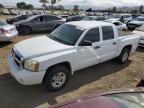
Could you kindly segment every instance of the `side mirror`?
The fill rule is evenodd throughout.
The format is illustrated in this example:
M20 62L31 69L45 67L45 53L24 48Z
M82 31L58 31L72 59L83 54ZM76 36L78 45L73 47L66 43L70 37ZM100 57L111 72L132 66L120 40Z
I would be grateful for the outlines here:
M81 41L80 46L92 46L92 42L90 41L86 40L82 42Z

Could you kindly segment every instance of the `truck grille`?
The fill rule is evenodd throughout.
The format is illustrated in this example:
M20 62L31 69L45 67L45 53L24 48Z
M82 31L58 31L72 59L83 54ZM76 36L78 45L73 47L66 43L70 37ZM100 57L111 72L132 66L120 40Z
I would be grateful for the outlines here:
M15 63L18 67L21 67L22 66L21 61L21 57L20 59L19 54L18 56L12 48L12 56Z

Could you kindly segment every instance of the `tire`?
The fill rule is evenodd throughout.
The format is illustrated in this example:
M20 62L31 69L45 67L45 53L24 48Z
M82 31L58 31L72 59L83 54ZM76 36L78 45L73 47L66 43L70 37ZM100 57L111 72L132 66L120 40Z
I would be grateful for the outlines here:
M126 32L128 30L124 29L122 31Z
M56 66L47 71L47 72L44 79L44 84L47 90L52 91L57 91L63 88L66 84L69 79L70 75L70 71L65 67L61 65L62 66Z
M124 48L121 53L119 57L118 58L119 63L122 64L123 64L127 63L129 57L130 51L130 49L128 48Z
M21 26L19 29L19 33L24 35L28 35L32 33L32 29L30 27L26 26Z

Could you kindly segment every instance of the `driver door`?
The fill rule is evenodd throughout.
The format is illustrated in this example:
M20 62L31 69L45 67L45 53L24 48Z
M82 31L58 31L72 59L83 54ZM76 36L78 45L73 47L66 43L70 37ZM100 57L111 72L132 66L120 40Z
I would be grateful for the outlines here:
M46 29L44 21L44 16L40 16L36 18L31 21L31 25L34 31L44 31Z
M87 67L91 66L95 64L99 63L100 57L99 52L101 49L99 45L100 43L100 35L99 28L92 28L94 29L90 29L85 35L80 43L80 44L84 42L84 41L88 41L92 43L93 44L89 46L83 45L79 45L77 48L77 50L74 56L74 60L75 70L77 70Z

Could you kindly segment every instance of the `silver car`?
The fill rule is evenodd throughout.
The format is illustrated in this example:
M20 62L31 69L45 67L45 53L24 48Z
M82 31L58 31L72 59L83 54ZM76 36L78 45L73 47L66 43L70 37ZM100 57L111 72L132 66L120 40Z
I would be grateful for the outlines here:
M15 26L14 25L10 25L1 21L0 22L0 41L8 41L14 38L18 35L18 33Z
M15 23L13 24L15 24L17 29L20 34L22 34L27 35L32 33L33 32L38 32L47 31L51 31L58 27L59 26L65 23L66 21L66 20L60 17L52 15L35 15L33 16L32 16L25 20L19 21Z

